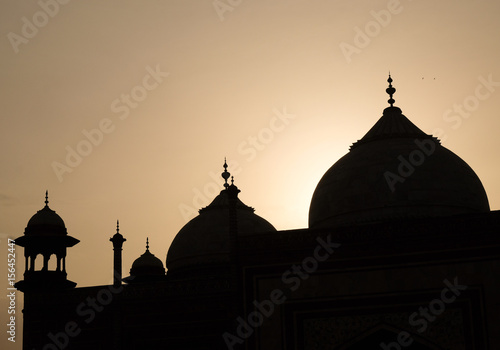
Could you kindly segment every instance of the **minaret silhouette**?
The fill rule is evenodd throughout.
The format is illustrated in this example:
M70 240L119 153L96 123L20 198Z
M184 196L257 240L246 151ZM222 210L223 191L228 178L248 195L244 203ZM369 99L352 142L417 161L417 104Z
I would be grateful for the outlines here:
M117 219L117 226L115 235L109 240L113 243L114 256L113 271L113 285L116 287L121 285L122 281L122 248L123 244L126 240L119 232L119 222Z

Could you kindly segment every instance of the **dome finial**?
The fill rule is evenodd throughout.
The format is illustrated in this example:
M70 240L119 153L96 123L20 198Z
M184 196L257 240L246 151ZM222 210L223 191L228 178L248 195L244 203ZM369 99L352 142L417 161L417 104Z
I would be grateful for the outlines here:
M146 245L146 250L149 251L149 241L147 236Z
M45 199L45 206L48 207L48 190L46 190Z
M224 171L221 175L225 181L224 186L226 189L230 186L229 185L227 182L230 176L230 174L227 170L228 164L227 166L226 160L226 156L224 159L224 163L223 168L224 166Z
M234 185L234 176L231 176L231 185L227 187L227 192L230 198L236 198L238 194L240 191L236 185Z
M116 232L118 235L119 231L119 220L117 220Z
M392 81L393 81L390 74L390 70L389 72L389 76L387 81L389 84L389 86L386 90L387 93L389 94L390 98L388 101L388 102L392 108L395 101L393 98L393 94L394 94L396 90L392 85Z

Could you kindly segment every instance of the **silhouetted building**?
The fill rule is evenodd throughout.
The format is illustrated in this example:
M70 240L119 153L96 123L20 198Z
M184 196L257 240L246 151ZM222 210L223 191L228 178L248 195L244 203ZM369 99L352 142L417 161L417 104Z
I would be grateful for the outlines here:
M24 349L295 349L299 350L424 349L500 349L500 211L490 211L487 197L479 178L463 160L441 145L438 139L421 131L394 106L392 80L389 76L389 106L373 127L339 160L326 172L314 192L309 213L309 229L278 231L238 198L238 191L224 163L224 190L177 234L168 251L165 271L162 261L151 253L147 241L145 253L134 262L122 286L121 255L124 238L118 231L113 237L115 279L113 285L78 288L66 278L65 263L66 249L79 241L67 235L63 220L47 205L30 219L24 235L15 241L25 248L26 268L23 280L15 285L25 293L24 326ZM39 253L45 262L40 270L34 265ZM46 268L53 254L56 260L55 271Z

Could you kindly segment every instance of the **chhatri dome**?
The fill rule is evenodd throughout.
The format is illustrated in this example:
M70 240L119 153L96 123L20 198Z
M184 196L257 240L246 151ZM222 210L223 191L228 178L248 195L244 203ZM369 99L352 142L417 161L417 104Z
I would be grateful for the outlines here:
M48 203L48 191L46 191L45 200L45 206L31 217L25 229L25 235L29 235L33 234L40 235L48 235L46 234L55 235L53 234L67 235L67 231L63 219L53 210L49 208Z
M404 116L399 108L394 106L393 94L396 92L389 74L389 87L385 90L390 96L389 102L390 106L383 111L383 115L367 133L364 137L353 144L347 154L336 162L324 175L318 184L312 198L309 214L309 227L316 228L393 219L445 216L490 211L487 196L479 178L467 163L442 145L438 139L425 133Z
M130 270L130 276L124 279L125 282L130 283L147 282L164 280L165 276L165 270L162 261L149 251L149 241L147 237L146 244L146 252L134 261Z
M229 185L227 181L230 176L225 161L222 176L225 181L224 185L225 189L206 207L199 210L199 215L188 222L177 234L168 250L166 264L169 273L188 268L226 266L230 263L236 249L238 237L259 233L277 231L268 221L254 213L254 209L244 204L238 197L239 190L234 184L234 179Z

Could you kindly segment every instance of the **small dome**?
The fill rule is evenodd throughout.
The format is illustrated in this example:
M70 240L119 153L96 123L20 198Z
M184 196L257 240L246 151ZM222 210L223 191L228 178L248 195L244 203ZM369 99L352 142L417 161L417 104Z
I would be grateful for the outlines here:
M134 261L130 270L130 277L125 278L125 281L130 282L138 282L156 280L162 280L165 276L165 270L162 261L153 255L149 250L149 243L147 239L146 252Z
M269 222L254 213L254 209L244 204L237 196L239 191L234 184L228 186L227 181L229 174L226 170L222 176L226 180L225 189L206 207L198 211L199 215L191 220L178 232L169 249L166 262L168 272L187 267L213 265L227 265L231 260L230 256L232 252L232 242L230 233L233 228L237 232L238 237L259 233L277 231ZM234 217L231 216L231 209L234 209Z
M28 235L34 234L41 235L48 235L59 234L66 235L67 231L63 220L56 212L49 208L48 203L48 193L46 193L45 207L40 210L34 215L30 219L25 230L25 234Z
M309 216L309 227L315 228L391 219L418 217L445 216L489 211L488 199L480 180L468 164L452 152L441 145L436 138L423 132L404 116L399 108L392 106L394 90L391 85L391 106L385 109L383 115L361 140L352 145L350 152L336 162L324 175L318 184L311 202Z

